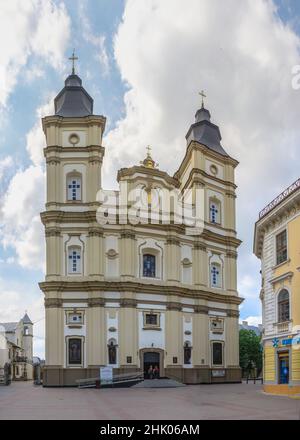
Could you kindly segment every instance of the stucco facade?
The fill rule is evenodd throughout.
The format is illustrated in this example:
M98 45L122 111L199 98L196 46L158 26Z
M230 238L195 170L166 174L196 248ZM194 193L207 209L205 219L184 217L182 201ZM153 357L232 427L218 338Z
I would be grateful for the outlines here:
M120 221L121 211L116 217L116 222L98 223L97 210L103 203L97 194L101 186L102 166L105 166L102 138L105 127L105 117L89 114L79 117L60 109L60 114L43 118L43 127L46 139L45 156L47 167L47 191L46 210L40 215L45 228L47 260L45 281L39 284L45 296L46 320L46 364L44 374L44 386L66 386L75 384L76 379L99 376L99 366L112 366L115 373L146 370L151 362L158 364L160 376L175 377L187 383L240 382L238 330L239 303L236 276L237 249L240 243L236 235L234 170L238 163L219 148L211 148L193 138L193 130L187 138L186 152L177 172L172 176L158 169L149 152L143 163L119 170L117 178L120 186L126 184L128 190L140 188L148 200L147 209L154 205L155 190L190 190L194 198L198 188L202 189L204 216L203 232L188 236L185 225L162 221L133 223ZM218 130L209 120L202 121L200 113L208 111L201 109L192 128L204 125L209 129ZM212 205L215 215L211 217Z
M291 394L300 392L300 297L299 293L300 283L300 181L297 181L262 211L255 229L254 251L257 257L261 259L262 287L260 297L262 302L263 316L264 374L264 389L268 392L278 394Z

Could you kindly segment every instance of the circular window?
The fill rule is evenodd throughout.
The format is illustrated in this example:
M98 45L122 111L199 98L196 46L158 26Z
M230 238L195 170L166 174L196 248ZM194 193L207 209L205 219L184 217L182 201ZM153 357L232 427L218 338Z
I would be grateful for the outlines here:
M79 140L80 140L78 135L76 133L72 133L69 137L69 141L73 146L77 144L78 144Z
M217 175L218 174L218 170L216 166L215 165L211 165L210 168L210 170L213 175Z

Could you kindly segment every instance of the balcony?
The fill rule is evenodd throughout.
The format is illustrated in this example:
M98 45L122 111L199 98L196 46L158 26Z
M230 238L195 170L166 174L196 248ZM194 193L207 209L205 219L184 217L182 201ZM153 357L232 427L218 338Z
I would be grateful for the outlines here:
M274 326L276 330L276 333L286 333L291 332L292 322L293 321L286 321L282 322L274 323Z

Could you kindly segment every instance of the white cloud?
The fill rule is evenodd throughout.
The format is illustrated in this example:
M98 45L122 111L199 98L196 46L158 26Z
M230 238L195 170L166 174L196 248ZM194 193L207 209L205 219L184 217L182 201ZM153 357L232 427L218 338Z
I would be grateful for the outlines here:
M96 49L95 59L99 62L102 68L101 72L103 76L107 76L110 70L110 62L109 57L106 46L106 39L105 35L101 34L96 34L93 30L90 22L86 12L86 2L82 1L79 3L78 12L82 28L82 35L86 42L94 46Z
M44 203L45 175L43 168L37 165L32 165L25 170L17 172L10 182L8 189L3 198L1 210L1 241L5 248L11 247L15 250L19 264L24 267L31 269L44 269L44 239L43 228L39 218L39 212L43 211Z
M246 321L247 322L249 326L257 326L262 324L262 316L248 316L247 318L240 320L240 324L241 323L244 321Z
M57 3L52 0L33 0L29 1L19 0L12 0L8 1L2 1L0 5L0 38L3 43L1 47L0 56L0 106L6 106L8 97L13 90L18 80L21 70L26 64L30 56L34 55L39 57L56 68L62 65L64 53L66 47L68 43L70 32L70 20L63 3Z
M44 116L50 115L54 114L54 101L55 93L51 94L47 103L39 107L36 111L37 119L35 124L30 131L26 134L26 149L29 154L30 158L35 165L39 165L43 163L44 159L43 153L43 149L46 145L45 136L43 132L41 120Z
M13 164L13 158L10 156L8 156L6 157L0 161L0 184L7 171L12 168Z

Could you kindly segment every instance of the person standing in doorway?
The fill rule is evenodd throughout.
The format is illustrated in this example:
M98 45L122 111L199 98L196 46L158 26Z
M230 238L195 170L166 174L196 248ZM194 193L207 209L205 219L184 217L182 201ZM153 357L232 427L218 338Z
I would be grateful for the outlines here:
M153 372L155 380L156 379L160 378L159 377L159 369L157 365L155 365Z
M151 364L148 370L148 375L149 379L153 379L153 367Z

